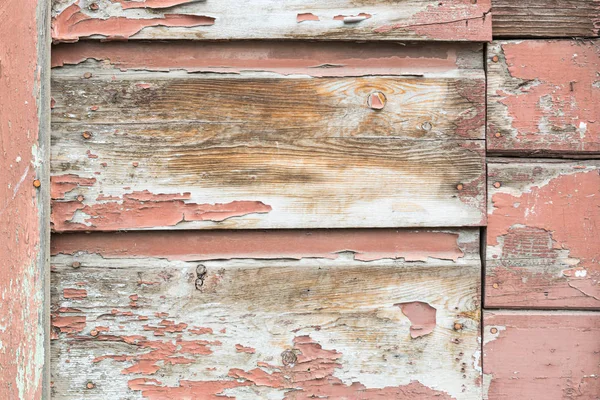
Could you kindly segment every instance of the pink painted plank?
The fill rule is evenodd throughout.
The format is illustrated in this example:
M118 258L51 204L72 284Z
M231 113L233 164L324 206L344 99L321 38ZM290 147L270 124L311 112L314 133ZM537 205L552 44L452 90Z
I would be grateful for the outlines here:
M488 165L488 222L485 307L536 308L600 308L600 192L600 161L562 162L527 162L511 160L505 162L495 162Z
M49 292L48 254L49 250L49 96L49 22L47 18L50 6L48 2L32 0L3 0L0 4L0 12L3 22L0 27L0 268L0 399L21 400L35 400L49 397L49 375L48 371L49 351L49 312Z
M568 153L600 153L600 78L600 41L560 40L538 40L534 41L504 41L491 43L488 49L488 150L492 152L513 154Z
M429 258L456 261L463 258L470 259L478 255L479 245L478 231L474 229L456 230L407 230L385 229L355 229L353 230L284 230L203 231L176 231L108 233L96 232L83 235L78 233L68 234L55 234L52 238L52 254L76 255L81 252L100 255L105 258L127 257L138 258L153 257L175 260L187 261L217 259L250 258L265 259L338 258L340 252L353 252L356 260L367 261L387 258L400 259L407 261L425 261Z
M495 312L485 311L484 316L484 346L483 351L484 389L484 399L499 400L527 399L531 400L554 399L596 400L600 394L600 313L584 312L533 312L529 311L517 312Z
M55 42L73 42L83 38L106 39L177 39L200 40L262 39L357 40L421 40L444 41L491 41L492 26L490 13L491 0L449 0L441 2L436 0L418 0L362 2L340 0L326 2L314 0L265 0L244 2L242 7L237 0L206 1L184 0L173 0L135 1L117 0L83 3L73 0L53 0L52 36Z

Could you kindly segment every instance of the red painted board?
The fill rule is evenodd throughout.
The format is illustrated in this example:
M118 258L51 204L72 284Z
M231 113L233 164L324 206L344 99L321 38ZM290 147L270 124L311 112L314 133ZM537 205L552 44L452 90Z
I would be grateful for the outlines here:
M534 312L530 311L514 312L507 311L499 312L485 311L484 316L484 344L483 351L484 399L493 400L503 400L526 399L531 400L560 399L597 400L600 394L600 313L588 312Z
M488 164L488 217L485 307L518 308L549 308L600 309L600 190L600 161L571 162L549 161L530 162L510 160Z
M534 40L530 41L505 41L493 42L488 48L488 152L520 155L533 154L600 154L600 40Z
M48 14L50 5L43 1L29 0L3 0L0 4L0 15L2 19L0 26L0 400L37 400L43 398L49 387L48 361L49 357L49 311L49 295L46 291L49 284L48 254L49 248L49 99L49 25Z

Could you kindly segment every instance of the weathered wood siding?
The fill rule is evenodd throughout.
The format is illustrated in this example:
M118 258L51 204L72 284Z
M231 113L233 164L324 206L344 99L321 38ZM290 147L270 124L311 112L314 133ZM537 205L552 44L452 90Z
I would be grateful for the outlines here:
M600 308L600 166L600 161L581 161L565 162L508 160L504 162L495 162L488 165L489 204L488 213L486 281L485 307L536 308Z
M552 37L570 38L575 37L598 37L600 29L600 3L596 0L493 0L492 14L493 32L494 37L505 37L522 38L539 37L543 38Z
M49 154L50 150L49 119L50 43L49 37L50 7L49 2L30 0L1 0L0 5L0 133L0 400L37 400L49 392L49 312L49 268L50 232L49 227L50 209Z
M203 61L188 60L185 69L201 68L205 73L146 71L147 61L140 56L149 48L119 44L111 49L119 56L107 62L89 60L75 65L64 65L93 56L84 49L70 62L59 52L53 74L52 149L53 227L54 231L161 229L400 227L423 226L477 226L485 223L484 121L485 81L479 44L445 45L433 64L425 66L421 57L434 58L429 47L387 45L364 50L372 61L383 63L378 73L364 61L339 68L336 76L320 77L336 60L354 58L359 45L340 46L337 54L325 56L326 48L299 46L296 56L292 47L285 51L277 44L270 58L274 62L268 74L261 65L264 46L237 55L249 58L247 70L223 75L230 59L222 59L215 74ZM294 64L305 55L312 57L314 76L307 64ZM169 45L155 46L149 54L158 54ZM164 69L163 60L148 68ZM128 69L124 72L112 66L111 62ZM241 69L234 60L230 68Z
M516 312L494 312L484 311L484 335L484 378L485 386L484 399L497 400L530 399L572 399L597 400L600 393L600 365L599 361L600 347L600 313L555 311L547 312L522 311Z
M374 1L329 0L325 2L314 0L221 0L217 1L171 0L145 0L141 1L113 0L92 1L53 0L52 36L55 41L70 42L85 38L132 39L177 39L200 40L265 39L376 40L395 40L487 41L491 39L490 0L448 0L443 2L430 0Z
M228 259L224 253L232 249L231 257L263 256L248 248L244 254L227 242L216 260L181 255L174 244L193 236L193 232L99 233L87 235L85 245L77 235L56 236L53 246L53 399L144 398L148 399L233 397L239 399L361 398L410 399L481 399L480 336L480 264L478 250L478 230L448 231L404 231L386 230L364 232L322 231L289 233L287 249L280 257L294 256L298 260ZM223 233L199 233L201 243L221 242ZM311 233L327 244L319 248L302 245ZM136 247L142 237L161 240L163 246ZM251 240L262 240L261 232L237 232ZM429 242L429 249L420 250L423 239Z
M497 41L488 46L488 151L510 154L529 154L600 153L600 42L580 40L539 40L533 41Z

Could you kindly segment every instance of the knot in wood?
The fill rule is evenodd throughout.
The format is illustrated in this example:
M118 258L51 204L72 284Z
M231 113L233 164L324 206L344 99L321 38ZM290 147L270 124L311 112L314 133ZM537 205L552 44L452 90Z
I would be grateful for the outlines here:
M296 364L297 360L297 357L295 353L291 350L286 350L281 353L282 361L282 363L286 366L292 365Z
M371 109L378 110L382 110L385 106L387 100L385 95L381 92L377 91L370 94L368 100L368 105Z

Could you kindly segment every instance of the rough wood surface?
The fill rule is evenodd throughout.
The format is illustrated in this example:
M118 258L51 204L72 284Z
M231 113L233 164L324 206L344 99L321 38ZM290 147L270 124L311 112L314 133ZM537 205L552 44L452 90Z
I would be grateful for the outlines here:
M512 37L516 38L533 37L562 37L566 38L575 37L598 37L600 28L600 3L596 0L493 0L492 15L493 37Z
M112 0L91 1L53 0L52 36L55 41L70 42L85 38L118 39L186 39L190 40L249 39L370 40L429 40L452 41L491 41L490 0L467 1L463 0L450 0L442 2L429 0L375 1L330 0L326 2L311 0L222 0L218 1L170 0L146 0L142 1Z
M219 398L226 395L239 399L359 398L364 399L481 399L480 341L480 271L477 230L438 233L454 235L454 240L424 252L425 261L405 261L413 256L411 248L420 241L416 230L397 235L390 229L386 248L374 261L358 261L335 236L343 232L322 232L324 241L331 234L331 250L338 246L336 259L319 258L312 248L296 248L292 240L288 246L307 257L296 260L230 260L222 253L219 260L185 261L172 259L171 243L189 232L170 232L171 241L163 241L164 254L148 257L156 248L138 251L132 241L128 252L137 256L89 253L93 249L106 245L108 234L90 234L87 246L73 254L70 244L60 239L53 248L53 399ZM458 247L462 255L453 259L441 259ZM371 234L380 239L382 234L372 231L361 235L367 242ZM385 258L395 251L396 260ZM121 235L112 234L117 244ZM232 248L231 257L240 253ZM436 232L424 232L426 237Z
M463 226L485 224L484 145L484 75L473 58L481 47L470 45L446 50L453 68L435 63L417 76L408 71L413 60L421 66L417 50L411 46L387 67L385 76L363 76L362 67L341 69L340 76L323 78L303 74L286 75L280 70L265 73L255 60L248 63L255 69L232 74L137 71L128 62L124 73L103 61L89 61L53 70L53 227L55 231L172 228L317 228L352 227ZM303 50L324 61L323 50ZM284 53L274 52L273 60L286 59ZM340 49L342 54L351 54L354 45ZM394 66L401 61L406 66L395 71ZM261 52L248 52L257 61ZM375 50L366 51L375 58Z
M484 368L484 399L495 400L534 399L568 399L597 400L600 393L600 366L599 362L600 348L600 313L584 312L493 312L485 311L484 316L484 346L483 350Z
M488 163L488 187L489 191L485 306L489 307L514 308L600 308L600 184L600 161L530 163L509 160L507 163Z
M49 398L49 311L49 249L50 188L49 169L50 137L49 133L50 75L50 2L30 0L3 0L0 4L0 16L3 22L0 26L0 279L0 399L21 400L37 400Z
M534 41L502 41L492 43L488 48L488 151L509 154L576 153L583 154L600 153L600 41L562 40L538 40Z

